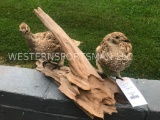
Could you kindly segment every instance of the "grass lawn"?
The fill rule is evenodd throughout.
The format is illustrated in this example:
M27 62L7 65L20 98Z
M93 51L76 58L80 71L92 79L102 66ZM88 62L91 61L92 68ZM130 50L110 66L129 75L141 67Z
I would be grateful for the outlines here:
M7 65L19 65L23 67L34 68L34 61L10 61L8 58L8 53L18 53L29 52L28 47L18 28L19 24L23 21L27 23L30 26L33 33L47 30L41 22L34 13L33 9L39 6L55 20L67 33L72 38L82 41L83 43L79 48L85 53L91 52L90 53L94 52L96 47L101 41L106 34L116 31L120 31L126 34L127 37L131 40L133 47L134 60L130 67L123 71L121 76L125 76L137 78L160 79L160 7L160 0L23 0L25 1L17 0L0 0L0 64ZM95 61L93 60L90 62L95 66Z

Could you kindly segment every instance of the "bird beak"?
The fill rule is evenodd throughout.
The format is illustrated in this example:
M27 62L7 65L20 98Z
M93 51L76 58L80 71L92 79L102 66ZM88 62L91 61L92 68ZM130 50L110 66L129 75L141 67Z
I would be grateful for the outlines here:
M21 29L18 30L21 32L23 32L23 30Z
M26 32L22 29L20 29L18 30L22 33L24 33Z
M122 41L126 42L130 42L130 40L128 39Z

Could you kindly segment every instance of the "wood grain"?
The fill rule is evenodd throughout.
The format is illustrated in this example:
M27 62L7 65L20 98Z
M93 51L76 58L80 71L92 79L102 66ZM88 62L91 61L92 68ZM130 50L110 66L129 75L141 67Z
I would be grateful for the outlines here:
M46 64L44 67L42 59L36 62L37 68L37 70L42 72L43 73L47 76L53 78L53 79L59 86L59 90L67 96L72 100L88 115L92 118L92 119L97 118L103 119L105 113L110 114L114 113L112 112L117 112L115 104L117 102L124 103L128 102L117 85L112 79L108 78L105 79L107 80L102 79L95 69L90 63L79 48L78 47L74 45L73 41L71 39L60 26L45 13L41 8L38 8L34 10L36 15L37 15L44 24L55 36L59 42L63 50L68 56L73 58L74 59L68 59L69 63L69 67L65 66L60 68L61 69L51 69L53 65L54 64ZM76 53L76 57L75 58L73 57Z

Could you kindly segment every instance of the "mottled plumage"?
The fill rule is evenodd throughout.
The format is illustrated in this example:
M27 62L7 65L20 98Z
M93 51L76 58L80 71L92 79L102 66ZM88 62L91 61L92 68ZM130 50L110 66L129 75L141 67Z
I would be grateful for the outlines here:
M123 33L119 32L113 32L113 33L106 35L101 43L96 49L97 58L96 60L96 64L100 73L103 73L103 70L101 66L103 66L109 70L112 74L118 78L121 78L120 72L124 70L124 69L130 65L133 57L132 52L132 46L130 42L126 36Z
M50 31L42 32L34 34L31 33L29 26L25 23L21 23L19 27L19 29L25 38L28 44L31 51L31 52L36 53L45 53L43 54L47 53L46 55L49 61L50 59L50 57L54 57L54 54L57 53L63 53L63 50L62 50L60 45L58 41L55 37ZM72 41L76 44L75 45L79 46L81 42L79 41L74 40ZM61 58L61 60L59 64L59 65L63 66L64 62L64 58ZM51 56L47 56L48 53L52 53L48 55L53 55Z

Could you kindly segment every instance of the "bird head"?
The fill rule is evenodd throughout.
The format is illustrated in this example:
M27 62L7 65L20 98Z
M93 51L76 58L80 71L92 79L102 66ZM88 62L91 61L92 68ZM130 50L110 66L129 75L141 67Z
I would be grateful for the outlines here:
M22 22L19 26L19 30L22 34L26 35L30 34L30 29L28 25L26 23Z
M127 42L130 43L130 41L123 33L119 32L114 32L107 35L108 36L108 40L114 44L119 44L123 42Z

